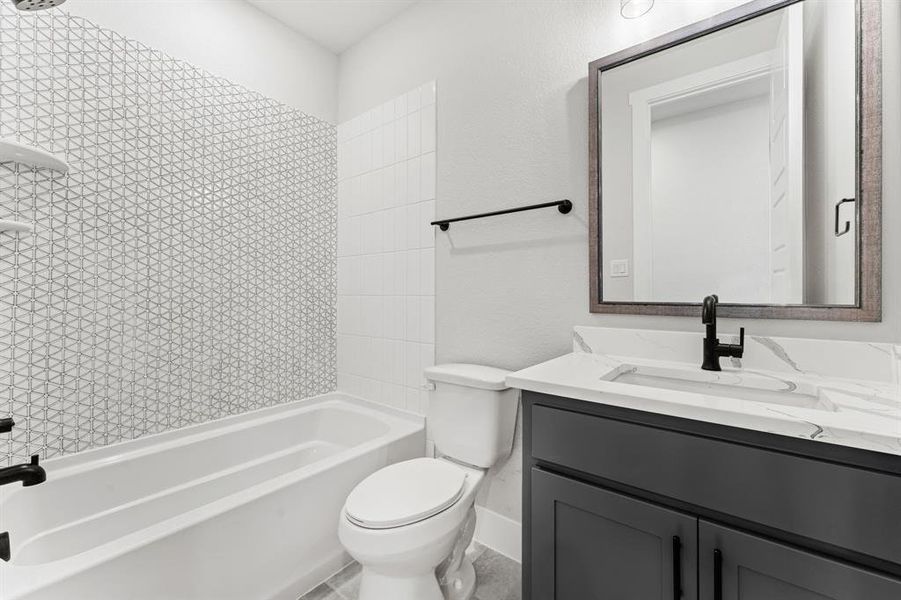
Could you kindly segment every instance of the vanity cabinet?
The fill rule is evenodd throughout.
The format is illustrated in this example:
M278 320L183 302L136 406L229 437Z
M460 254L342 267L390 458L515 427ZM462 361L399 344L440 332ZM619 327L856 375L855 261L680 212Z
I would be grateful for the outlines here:
M531 475L532 513L533 598L554 598L558 600L583 600L590 598L673 600L675 589L683 589L687 597L696 597L697 521L695 517L554 474L536 470Z
M523 587L525 600L821 600L901 600L901 463L879 453L852 450L791 438L525 391L523 395L524 459Z
M701 600L887 600L901 598L901 581L757 536L701 520L698 527L700 560L699 585Z

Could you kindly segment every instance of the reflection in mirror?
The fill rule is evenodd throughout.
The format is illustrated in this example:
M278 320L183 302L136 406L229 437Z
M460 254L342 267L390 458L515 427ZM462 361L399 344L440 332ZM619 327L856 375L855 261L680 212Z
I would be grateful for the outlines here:
M854 2L806 0L601 72L598 80L601 164L601 279L602 301L671 303L694 302L715 291L723 302L741 304L850 305L857 303L858 227L856 195L856 19Z

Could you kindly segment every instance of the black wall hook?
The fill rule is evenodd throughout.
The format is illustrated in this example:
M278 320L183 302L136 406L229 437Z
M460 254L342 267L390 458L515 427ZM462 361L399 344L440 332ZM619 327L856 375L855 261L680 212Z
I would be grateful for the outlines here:
M450 223L455 222L475 219L519 212L551 207L557 207L560 213L565 214L571 212L573 205L569 199L562 200L537 204L514 208L495 211L462 217L432 221L430 224L439 226L442 231L448 231Z

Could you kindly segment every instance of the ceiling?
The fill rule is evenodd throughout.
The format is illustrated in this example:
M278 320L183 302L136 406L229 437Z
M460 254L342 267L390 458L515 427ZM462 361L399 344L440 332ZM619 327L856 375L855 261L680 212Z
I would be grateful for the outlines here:
M337 54L342 52L388 21L418 0L247 0L253 5L302 34Z

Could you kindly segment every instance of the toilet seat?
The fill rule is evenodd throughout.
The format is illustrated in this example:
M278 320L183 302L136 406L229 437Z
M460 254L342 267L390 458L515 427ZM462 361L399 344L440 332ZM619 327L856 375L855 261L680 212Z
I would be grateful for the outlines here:
M368 529L392 529L425 520L447 509L456 503L464 493L467 475L464 470L445 460L426 458L417 458L388 466L367 477L350 493L345 504L345 514L348 520L358 526Z

